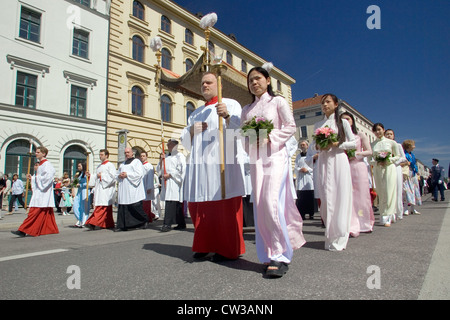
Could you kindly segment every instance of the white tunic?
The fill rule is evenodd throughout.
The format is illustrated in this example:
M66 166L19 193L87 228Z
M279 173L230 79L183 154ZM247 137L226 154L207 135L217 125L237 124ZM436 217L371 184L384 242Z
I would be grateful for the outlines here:
M305 160L306 156L301 156L301 152L300 154L298 154L295 160L295 164L294 168L296 175L296 190L314 190L313 173L313 168L312 168L307 164ZM303 168L309 170L306 172L299 171Z
M29 207L38 207L43 208L54 207L55 205L53 187L53 182L55 174L55 170L51 164L48 160L45 159L40 162L41 163L38 168L36 174L32 176L31 180L32 192L32 196L30 202Z
M154 169L152 164L148 162L143 163L143 164L145 172L143 179L145 193L146 199L145 197L145 201L150 201L155 199L154 186Z
M190 153L187 161L186 174L184 184L184 200L191 202L198 202L222 200L221 190L220 169L220 158L218 120L218 116L215 108L216 104L206 106L202 106L196 109L191 115L188 120L188 126L183 129L180 139L183 145ZM225 119L223 119L225 155L225 199L243 196L245 194L243 178L241 167L237 160L237 148L242 148L240 141L236 141L235 137L240 137L240 126L241 106L237 101L224 98L222 103L225 103L230 114L229 124L227 127ZM190 128L196 122L206 122L209 126L204 132L195 134L191 143Z
M129 159L122 163L119 168L118 173L127 172L127 177L123 179L117 177L119 182L118 189L118 205L124 205L136 203L145 199L145 193L143 181L143 177L145 173L144 167L142 163L139 159ZM129 160L133 160L130 163Z
M114 200L116 180L116 175L117 171L112 163L108 161L105 161L97 167L96 172L95 178L94 180L92 174L89 184L93 188L94 198L94 206L108 206L113 204ZM101 174L101 179L96 175Z
M166 173L171 175L171 178L170 178L164 182L164 178L162 179L161 194L161 201L176 201L183 202L183 182L185 177L186 167L186 157L175 149L173 149L170 156L166 156L165 161ZM163 175L163 167L162 169L158 163L157 169L158 175Z

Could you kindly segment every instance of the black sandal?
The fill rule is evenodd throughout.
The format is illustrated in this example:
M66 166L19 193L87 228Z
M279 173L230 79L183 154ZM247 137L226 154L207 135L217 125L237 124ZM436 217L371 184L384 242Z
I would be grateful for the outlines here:
M266 269L266 273L265 273L267 277L276 278L282 277L288 270L289 268L287 263L275 261L271 260L269 265L268 265ZM272 270L271 268L272 266Z

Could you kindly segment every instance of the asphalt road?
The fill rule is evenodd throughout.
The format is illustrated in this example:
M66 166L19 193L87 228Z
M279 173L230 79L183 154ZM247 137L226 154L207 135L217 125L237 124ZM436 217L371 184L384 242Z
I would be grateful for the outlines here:
M160 232L161 220L154 222L148 229L114 233L109 230L87 231L69 227L76 221L73 216L57 216L60 234L20 238L9 233L18 227L25 217L24 213L8 216L0 221L0 300L147 300L156 301L175 300L177 307L185 307L181 312L188 312L184 301L257 301L286 300L290 301L309 300L399 300L450 299L450 293L450 252L448 244L450 239L450 192L446 191L447 200L443 202L432 202L429 196L424 196L422 205L419 209L422 215L410 215L389 227L375 226L374 232L350 239L347 249L341 252L324 251L324 233L319 218L304 221L304 233L307 243L295 253L288 273L280 279L266 279L263 275L263 268L257 259L253 232L245 233L246 253L236 261L214 263L208 260L197 261L192 258L191 246L194 231L191 223L185 231Z

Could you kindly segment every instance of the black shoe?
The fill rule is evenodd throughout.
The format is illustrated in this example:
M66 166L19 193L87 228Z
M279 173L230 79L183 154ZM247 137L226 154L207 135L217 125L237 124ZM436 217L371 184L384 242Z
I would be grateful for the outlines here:
M167 225L163 225L161 228L161 232L168 232L172 230L171 226Z
M125 228L116 228L112 230L115 232L123 232L129 230Z
M211 257L211 261L214 262L219 262L226 261L237 260L235 259L228 258L217 253L216 253Z
M445 198L442 198L441 201L445 201Z
M433 198L432 197L432 201L439 201L437 199Z
M207 256L210 253L205 253L197 252L193 254L193 258L196 259L201 259Z
M283 276L288 270L289 269L288 264L283 262L279 262L271 260L269 265L267 266L266 270L265 275L270 278L279 278ZM269 267L272 267L270 270Z
M177 230L182 230L186 229L186 225L182 226L178 225L172 229Z
M95 226L90 224L85 224L86 229L88 229L85 231L93 231L95 230Z
M11 231L11 233L16 235L20 237L24 237L27 235L23 232L18 230L14 231Z

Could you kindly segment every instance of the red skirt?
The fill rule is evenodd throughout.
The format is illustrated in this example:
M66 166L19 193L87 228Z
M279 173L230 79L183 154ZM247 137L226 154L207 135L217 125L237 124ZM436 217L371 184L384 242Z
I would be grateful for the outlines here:
M243 237L243 217L242 196L229 199L216 201L200 202L189 202L188 207L195 230L192 251L202 253L208 253L210 252L217 253L227 258L234 259L245 253L245 245Z
M49 234L55 234L60 233L55 220L54 212L52 207L43 208L35 207L30 207L27 218L23 222L18 230L23 232L31 236L37 236Z
M155 213L154 215L151 210L152 205L152 201L150 200L144 200L143 203L143 207L144 211L147 215L149 219L149 222L152 222L155 217Z
M114 228L115 224L114 225L113 212L112 205L108 205L110 206L96 206L95 209L92 214L86 222L85 224L87 224L100 227L101 228Z

